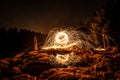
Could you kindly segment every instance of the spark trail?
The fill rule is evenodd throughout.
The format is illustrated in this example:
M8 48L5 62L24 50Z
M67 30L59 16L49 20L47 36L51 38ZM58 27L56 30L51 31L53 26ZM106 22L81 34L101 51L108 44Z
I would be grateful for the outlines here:
M68 50L72 50L75 48L73 47L82 48L92 48L93 46L90 41L86 34L85 34L82 32L80 32L71 27L67 28L62 28L58 27L60 28L55 28L50 31L48 35L44 45L43 45L42 49L47 50L52 50L50 49L57 50L62 50L60 49ZM65 54L63 53L59 54L61 53L56 53L56 55L51 55L50 59L50 63L59 65L60 64L65 65L69 65L74 64L80 60L75 54L74 52L69 52L71 53L65 53Z

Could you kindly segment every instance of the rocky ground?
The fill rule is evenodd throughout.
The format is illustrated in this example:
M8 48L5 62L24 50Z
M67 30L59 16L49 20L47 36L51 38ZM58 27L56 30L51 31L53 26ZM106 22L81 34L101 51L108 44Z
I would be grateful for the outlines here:
M79 57L80 59L80 61L73 65L64 66L54 65L51 64L49 59L50 59L49 53L51 52L47 51L33 51L20 53L16 55L16 56L12 58L8 58L0 59L0 80L120 80L120 52L116 48L112 48L106 51L98 51L86 49L83 49L74 51L75 55Z

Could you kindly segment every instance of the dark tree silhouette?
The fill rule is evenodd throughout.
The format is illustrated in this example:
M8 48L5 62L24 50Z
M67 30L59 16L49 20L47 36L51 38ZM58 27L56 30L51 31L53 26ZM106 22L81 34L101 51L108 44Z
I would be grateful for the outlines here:
M120 0L109 0L107 4L105 9L106 11L105 17L108 19L109 19L110 23L109 22L109 27L111 31L111 33L113 37L116 41L119 45L120 44L119 40L120 42L120 35L119 37L120 31L119 32L120 22L120 10L119 12L120 8Z
M39 46L43 45L45 37L46 37L46 34L42 34L37 32L33 32L29 30L21 29L18 31L18 30L15 26L14 28L10 28L7 30L4 28L0 28L0 58L9 57L11 57L18 53L22 51L28 50L32 50L33 49L34 39L34 35L36 35L38 40L37 40L39 45L37 46Z

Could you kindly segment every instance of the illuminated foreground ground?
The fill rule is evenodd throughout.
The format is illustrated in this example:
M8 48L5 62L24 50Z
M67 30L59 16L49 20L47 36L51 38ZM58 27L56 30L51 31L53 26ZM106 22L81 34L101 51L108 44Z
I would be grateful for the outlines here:
M8 58L2 59L0 61L0 80L37 80L120 80L120 52L115 50L113 47L112 49L105 52L99 52L92 50L86 50L88 49L75 51L75 54L78 58L79 56L80 61L75 64L70 66L71 65L66 66L58 64L51 64L50 59L50 52L48 51L33 51L29 52L21 53L12 58Z

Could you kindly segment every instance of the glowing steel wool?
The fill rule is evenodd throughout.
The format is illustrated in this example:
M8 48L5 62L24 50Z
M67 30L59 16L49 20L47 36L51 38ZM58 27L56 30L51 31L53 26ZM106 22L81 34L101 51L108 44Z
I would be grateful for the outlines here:
M59 45L57 46L62 46L63 47L67 45L68 41L68 37L67 33L60 31L62 32L59 32L56 34L54 44Z
M79 37L78 32L73 29L69 28L71 29L67 28L68 29L59 28L55 28L53 29L49 32L49 33L44 45L43 45L42 49L64 49L73 47L75 45L79 45L77 44L81 42Z

